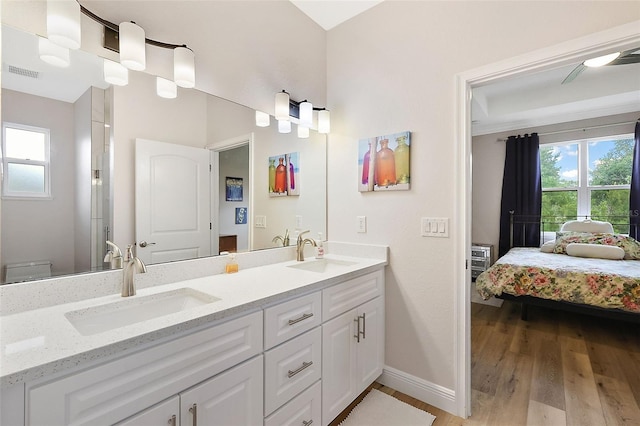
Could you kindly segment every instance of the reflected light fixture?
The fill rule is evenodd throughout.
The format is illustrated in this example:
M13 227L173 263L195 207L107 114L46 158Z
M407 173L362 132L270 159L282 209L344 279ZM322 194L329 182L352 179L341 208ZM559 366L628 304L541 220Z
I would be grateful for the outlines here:
M49 41L63 47L74 50L80 48L81 42L81 13L80 4L75 0L47 0L47 34Z
M318 111L318 132L322 134L326 134L330 133L330 114L329 110L323 109L322 109Z
M61 46L52 42L46 38L40 36L38 42L38 47L40 59L49 64L58 67L68 67L70 64L70 56L69 49Z
M291 121L285 120L278 120L278 129L279 133L290 133L291 131Z
M104 78L106 82L114 85L121 86L126 86L128 83L128 74L129 70L125 67L119 63L112 61L108 59L104 59Z
M173 99L177 97L177 85L172 81L161 77L157 77L157 82L156 87L158 96L169 99Z
M309 128L313 126L313 104L305 100L299 104L299 115L300 125L304 127Z
M622 52L616 52L611 54L605 55L587 60L584 61L583 64L588 67L598 67L606 65L618 58Z
M270 118L269 114L256 110L255 113L256 126L261 127L269 127L270 125Z
M192 50L185 46L184 46L174 48L174 82L179 86L185 88L193 88L195 85L195 56Z
M310 132L308 127L305 127L300 124L297 128L297 134L298 138L302 138L304 139L309 138Z
M275 97L275 118L280 121L290 121L289 115L290 107L290 98L288 93L284 90L281 92L277 93Z
M141 71L146 68L146 53L145 34L144 29L132 22L122 22L119 26L119 39L120 63L127 68L132 70Z

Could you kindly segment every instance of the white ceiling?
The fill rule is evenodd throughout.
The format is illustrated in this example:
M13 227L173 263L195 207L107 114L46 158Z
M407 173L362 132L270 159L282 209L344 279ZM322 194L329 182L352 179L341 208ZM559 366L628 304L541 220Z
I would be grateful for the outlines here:
M384 0L291 0L292 3L324 29L329 30L359 14L382 2Z

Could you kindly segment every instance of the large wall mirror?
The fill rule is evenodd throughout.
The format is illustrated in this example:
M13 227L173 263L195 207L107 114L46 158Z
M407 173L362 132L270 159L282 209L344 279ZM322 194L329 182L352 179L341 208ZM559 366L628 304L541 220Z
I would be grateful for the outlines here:
M156 95L155 76L131 71L128 86L109 86L102 78L103 58L83 51L71 51L71 67L61 68L44 63L38 56L38 36L2 25L2 123L10 127L47 130L49 152L45 175L50 185L50 193L43 197L3 196L1 202L1 283L5 283L105 270L111 266L103 261L108 248L105 240L111 240L123 250L129 244L137 243L137 254L149 264L216 255L221 249L241 252L279 247L282 243L273 239L287 231L293 236L296 230L311 230L314 237L320 232L326 234L326 138L312 130L309 139L299 139L295 133L279 134L274 119L269 127L256 127L254 109L193 89L180 89L176 99L163 99ZM271 179L281 157L293 172L286 191L274 193ZM199 177L186 164L192 160L170 163L167 158L186 158L193 153L203 159L206 173ZM171 238L177 230L183 231L181 238Z

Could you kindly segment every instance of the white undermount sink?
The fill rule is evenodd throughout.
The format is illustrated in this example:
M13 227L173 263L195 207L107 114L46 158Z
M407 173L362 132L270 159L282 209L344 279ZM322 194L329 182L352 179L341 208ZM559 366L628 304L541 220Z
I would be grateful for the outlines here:
M290 265L287 266L291 268L321 273L338 271L342 270L346 267L351 266L356 264L356 262L342 260L332 259L318 259L305 261Z
M198 291L190 288L181 288L175 290L144 296L134 296L115 302L87 308L66 313L65 316L74 327L83 335L91 335L118 328L182 311L195 307L219 301L219 298Z

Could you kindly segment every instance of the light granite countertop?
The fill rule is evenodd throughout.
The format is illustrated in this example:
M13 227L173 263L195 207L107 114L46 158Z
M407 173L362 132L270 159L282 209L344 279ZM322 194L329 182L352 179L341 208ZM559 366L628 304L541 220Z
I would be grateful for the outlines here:
M119 293L0 316L0 385L4 387L27 382L79 366L85 365L139 346L164 339L170 336L221 320L256 311L284 299L324 288L342 281L380 269L387 264L387 259L355 257L333 254L328 254L327 259L345 260L353 263L323 273L288 267L300 262L290 261L245 269L233 274L220 274L139 289L136 295L125 300L130 300L182 288L190 288L220 299L214 302L84 337L67 319L66 313L124 300ZM305 262L315 262L311 259Z

